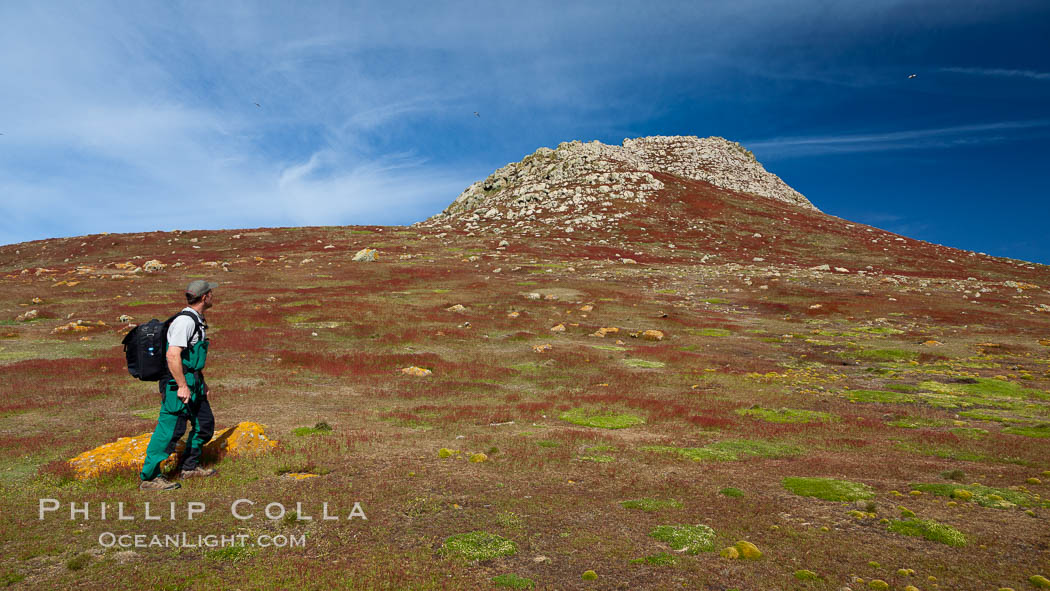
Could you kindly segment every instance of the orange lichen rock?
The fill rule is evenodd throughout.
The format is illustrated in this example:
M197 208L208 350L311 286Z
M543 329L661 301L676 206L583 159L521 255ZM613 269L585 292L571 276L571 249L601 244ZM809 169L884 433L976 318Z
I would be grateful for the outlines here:
M66 332L85 332L92 329L106 326L105 322L101 321L94 322L81 320L77 320L60 326L52 330L52 334L56 334Z
M134 437L125 437L85 452L69 460L69 464L75 469L77 478L83 480L93 478L115 470L127 468L141 468L146 454L146 450L152 433L145 433ZM265 435L263 426L253 422L242 422L236 426L227 428L216 433L204 449L204 455L222 458L270 450L277 446L277 441L269 438ZM176 455L182 451L185 446L184 442L179 442L176 452L161 464L161 470L170 469L176 460Z
M415 366L405 367L401 370L403 374L421 377L431 375L432 371L428 369Z
M564 324L558 324L549 329L551 330L549 331L556 332L565 332L566 328Z
M619 332L619 327L601 327L596 332L589 335L592 336L604 338L608 334L614 334Z
M541 353L549 351L553 348L551 344L542 344L538 345L535 345L532 347L534 352Z
M942 343L936 340L927 340L922 343L923 346L928 346L933 347L942 345Z
M641 338L645 340L660 341L664 339L664 334L662 331L650 329L645 331L640 334Z

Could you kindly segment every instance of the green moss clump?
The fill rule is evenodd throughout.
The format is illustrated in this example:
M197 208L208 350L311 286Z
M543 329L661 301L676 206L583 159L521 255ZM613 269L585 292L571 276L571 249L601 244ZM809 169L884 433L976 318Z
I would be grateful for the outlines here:
M964 485L951 483L912 483L910 489L946 497L957 497L961 496L955 491L968 491L971 495L969 500L981 506L999 509L1008 509L1016 507L1028 507L1034 502L1028 495L1023 492L1005 489L999 489L977 484Z
M756 408L739 409L734 412L742 416L748 416L775 423L798 423L821 422L830 422L835 418L830 413L806 410L785 408L773 409L760 407Z
M627 509L636 509L648 512L652 512L667 508L682 508L682 503L674 499L660 500L653 498L642 498L642 499L622 501L620 505Z
M794 577L798 580L806 581L813 580L820 580L823 578L815 572L805 569L799 569L794 572Z
M322 434L328 434L332 432L332 427L325 422L319 422L313 427L300 427L293 430L293 434L297 436L306 436Z
M593 570L588 570L581 574L581 580L592 581L599 579L597 573Z
M519 576L513 572L493 577L492 582L499 587L504 587L512 589L533 589L535 586L535 582L531 579Z
M783 479L782 484L789 491L801 496L809 496L832 501L853 501L873 498L875 494L872 488L862 483L828 478L788 477Z
M695 554L714 550L715 531L702 523L698 525L661 525L648 534L658 540L666 542L676 551L683 551L688 554Z
M730 487L720 489L719 493L727 497L735 498L744 497L744 492L738 488Z
M439 552L444 555L469 561L489 560L497 557L513 555L518 550L515 543L500 536L482 531L475 531L447 537Z
M1033 575L1027 580L1034 586L1038 588L1045 588L1050 589L1050 580L1045 577L1041 575Z
M905 535L922 537L928 540L934 541L954 547L966 546L967 540L963 533L948 525L931 520L915 519L895 520L890 523L888 530Z
M687 333L691 335L711 337L725 337L733 334L730 330L719 328L701 328L699 329L688 329Z
M536 442L538 446L546 448L550 448L559 447L561 443L554 441L545 440L541 440Z
M626 414L604 413L596 413L580 408L576 408L562 413L559 417L562 420L578 425L590 427L610 429L619 429L626 428L645 423L644 419L635 415Z
M1037 438L1045 438L1050 437L1050 423L1045 423L1029 427L1015 426L1002 429L1003 433L1018 435Z
M772 458L799 455L803 452L800 447L788 444L761 440L726 440L698 448L681 448L669 446L643 446L641 450L668 453L674 453L695 461L734 461L750 457L759 457Z

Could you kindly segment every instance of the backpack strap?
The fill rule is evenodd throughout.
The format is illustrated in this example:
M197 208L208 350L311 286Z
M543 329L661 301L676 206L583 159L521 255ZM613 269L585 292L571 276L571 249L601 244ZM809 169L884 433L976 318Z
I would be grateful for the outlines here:
M182 310L165 321L163 328L163 333L165 336L165 347L167 344L167 332L172 322L179 316L186 316L191 317L195 325L194 334L199 335L198 339L203 339L204 335L203 330L203 326L196 314L185 310ZM192 341L192 335L190 339Z

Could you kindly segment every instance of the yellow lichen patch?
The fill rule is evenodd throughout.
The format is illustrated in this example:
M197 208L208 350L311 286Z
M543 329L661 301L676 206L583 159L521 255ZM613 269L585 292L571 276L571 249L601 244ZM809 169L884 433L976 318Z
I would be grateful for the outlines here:
M508 319L509 318L516 318L520 316L520 313L517 311L512 311L507 314Z
M152 433L145 433L137 436L120 438L116 441L82 453L69 460L69 464L74 468L78 479L90 479L112 471L127 468L141 468ZM257 451L269 450L276 446L277 442L265 436L263 426L253 422L243 422L236 426L217 432L204 449L205 455L213 455L221 459L229 455L240 455ZM162 470L171 466L175 460L175 453L161 465ZM181 452L186 444L179 442L176 454Z
M730 559L739 559L740 555L739 551L734 547L726 547L720 551L720 555L725 558Z
M534 345L532 348L534 352L541 353L552 350L552 345L548 344L542 344L538 345Z
M442 448L438 450L439 458L445 459L457 454L461 453L460 451L447 448Z
M284 477L296 480L302 480L319 476L318 474L306 473L287 473L283 475Z
M431 370L415 366L412 366L401 369L402 374L421 377L431 375Z
M484 462L488 460L488 456L483 453L475 453L470 456L469 461L473 463L479 463Z
M595 332L590 334L589 336L599 337L604 338L608 334L614 334L619 332L619 327L601 327Z
M588 304L584 305L579 308L579 311L585 312L589 312L593 310L594 309L592 305Z
M735 544L735 548L739 553L742 558L754 560L761 558L762 552L753 543L746 541L739 541Z

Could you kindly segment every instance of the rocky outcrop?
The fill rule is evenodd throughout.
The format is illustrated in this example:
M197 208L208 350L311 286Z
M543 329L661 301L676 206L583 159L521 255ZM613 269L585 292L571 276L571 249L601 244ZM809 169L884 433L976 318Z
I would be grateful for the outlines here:
M521 161L504 166L484 180L472 184L441 213L417 225L430 226L457 223L469 230L497 224L502 227L522 227L534 222L559 225L568 231L606 227L631 214L626 204L643 204L666 186L653 173L669 174L685 179L705 181L720 188L774 199L812 210L817 210L808 200L758 163L750 152L738 144L719 137L700 138L693 136L656 136L624 140L623 146L610 146L598 142L582 143L578 141L561 143L557 149L541 148Z

